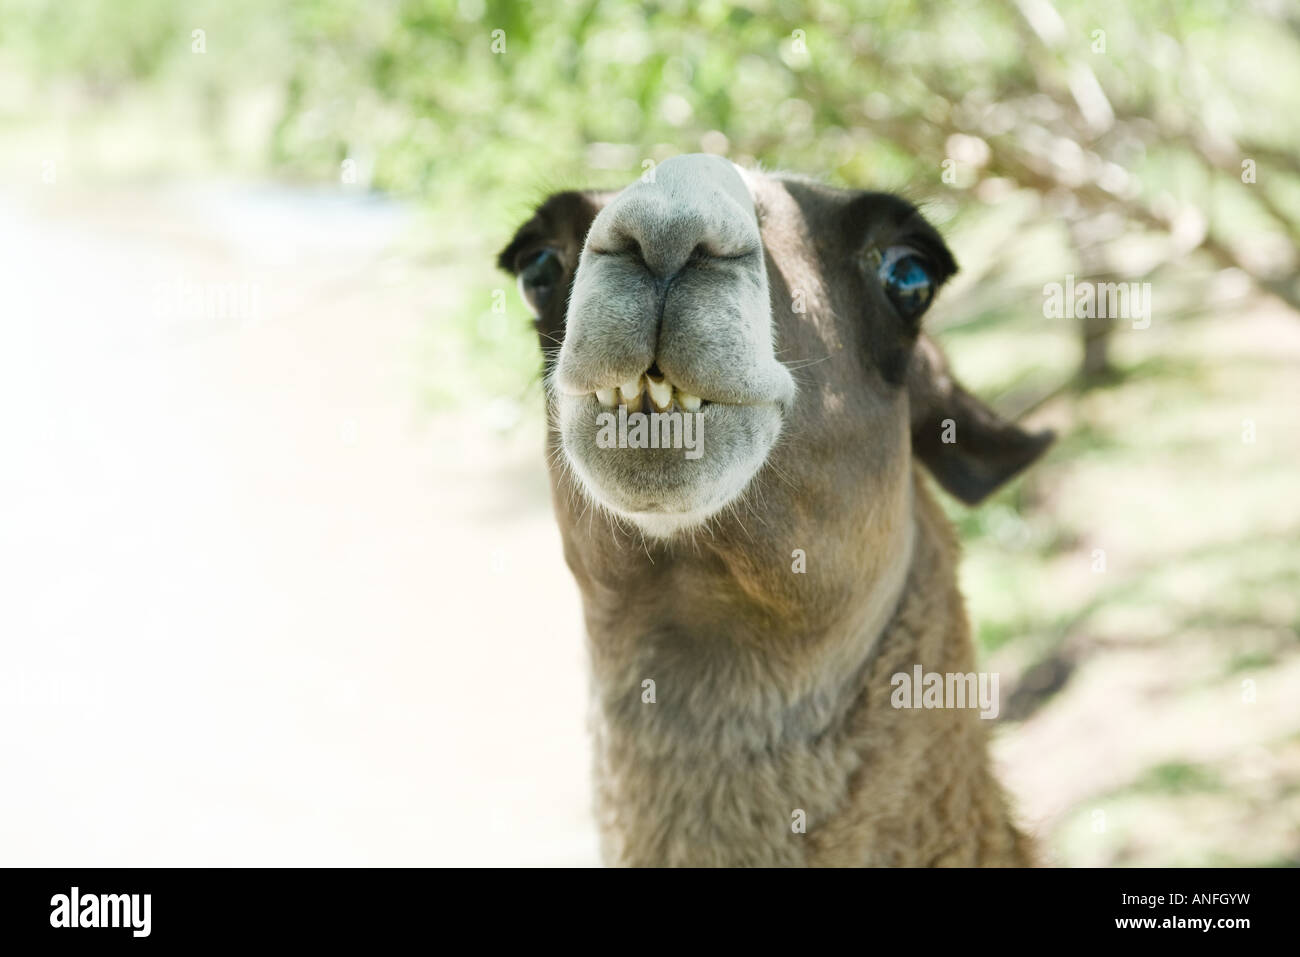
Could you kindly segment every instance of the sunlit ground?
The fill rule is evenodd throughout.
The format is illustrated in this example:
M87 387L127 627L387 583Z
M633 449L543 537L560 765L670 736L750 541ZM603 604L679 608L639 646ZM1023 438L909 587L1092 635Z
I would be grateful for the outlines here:
M1121 384L1051 406L1044 415L1063 433L1060 449L1019 492L1034 505L1019 513L992 508L965 523L983 532L970 543L963 579L991 667L1023 675L1010 714L997 748L1010 787L1060 863L1076 865L1294 865L1300 861L1300 626L1299 495L1300 322L1275 304L1231 301L1175 323L1121 336L1119 356L1131 373Z

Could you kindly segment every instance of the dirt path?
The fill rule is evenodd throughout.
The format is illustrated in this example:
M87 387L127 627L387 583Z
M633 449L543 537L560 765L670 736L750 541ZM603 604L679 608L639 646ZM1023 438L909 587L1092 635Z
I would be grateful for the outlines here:
M0 505L3 528L2 678L0 760L11 782L0 818L0 856L13 865L593 863L595 854L589 819L580 620L550 516L539 442L504 438L470 418L430 419L415 407L417 339L445 308L446 280L383 251L403 226L397 212L313 196L247 190L86 193L63 187L4 197L0 249L18 282L0 363L7 450ZM195 290L229 298L209 315L189 297Z

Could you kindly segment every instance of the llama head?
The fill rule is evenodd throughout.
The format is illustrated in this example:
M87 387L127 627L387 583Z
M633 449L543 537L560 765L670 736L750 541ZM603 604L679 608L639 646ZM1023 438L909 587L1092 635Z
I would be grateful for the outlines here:
M1031 434L1001 419L953 380L937 347L920 332L920 321L933 296L957 268L943 240L909 203L893 195L835 189L804 179L747 172L716 156L676 156L621 192L560 192L543 203L500 255L499 265L519 277L521 291L533 310L547 365L547 394L559 445L557 481L574 483L586 497L655 538L665 538L754 506L750 492L759 492L767 511L855 522L858 502L877 515L896 515L904 503L913 457L923 463L946 489L968 503L977 502L1036 458L1051 440L1050 433ZM670 413L647 430L698 442L697 454L685 454L681 442L608 441L619 405L624 415Z

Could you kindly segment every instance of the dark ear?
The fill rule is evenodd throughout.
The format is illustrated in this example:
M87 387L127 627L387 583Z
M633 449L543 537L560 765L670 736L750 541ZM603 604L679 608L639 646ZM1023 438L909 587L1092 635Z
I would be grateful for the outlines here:
M1035 461L1055 438L1050 430L1032 433L1001 417L952 378L940 349L926 336L919 337L908 373L913 453L947 491L968 504L976 504Z
M574 274L584 240L599 207L600 194L571 192L555 193L539 206L532 217L519 228L509 243L498 255L497 263L500 268L516 276L531 258L543 250L553 250L556 254L562 271L553 278L553 291L545 303L528 301L530 311L535 311L534 322L547 364L553 360L564 335L564 319Z
M569 250L574 263L596 214L612 194L604 194L593 191L565 191L552 194L535 209L533 216L518 229L508 245L497 256L497 266L503 270L517 276L521 266L519 256L540 245L550 245Z

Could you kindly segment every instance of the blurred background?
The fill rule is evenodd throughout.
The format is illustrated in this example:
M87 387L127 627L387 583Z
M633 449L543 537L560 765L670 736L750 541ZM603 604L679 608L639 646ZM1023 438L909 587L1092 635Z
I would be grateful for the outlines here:
M621 186L670 155L700 151L909 196L947 236L963 269L927 319L966 382L1003 412L1056 428L1061 438L1045 462L978 510L945 501L966 545L963 579L984 668L1004 676L995 752L1005 781L1054 862L1065 865L1300 865L1300 304L1300 6L1287 0L930 2L580 2L539 5L481 0L79 0L0 0L0 429L0 865L423 864L593 864L582 623L549 509L537 347L524 307L492 260L534 204L554 188ZM1150 323L1046 317L1045 289L1068 278L1150 283Z

